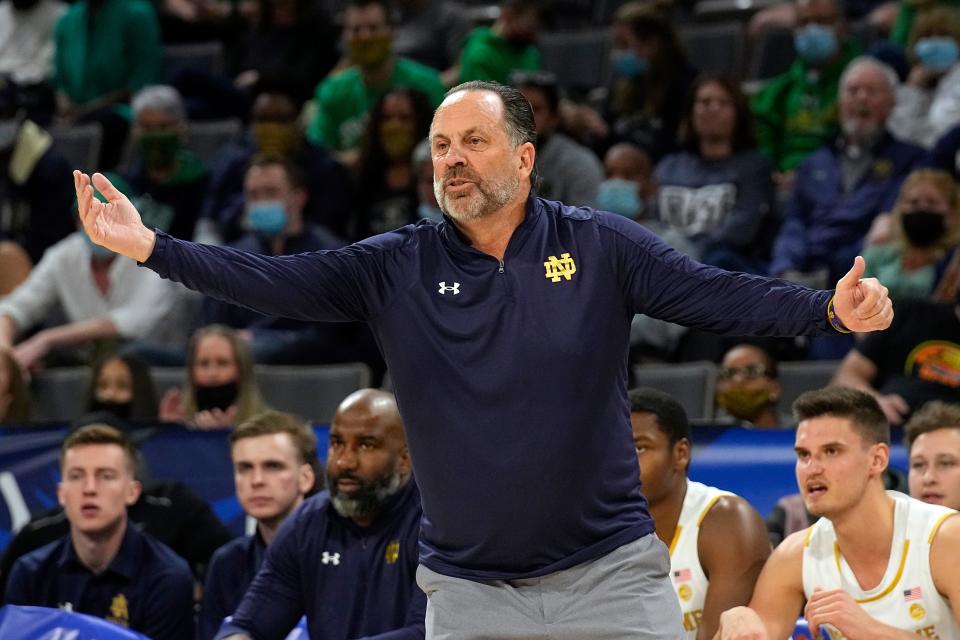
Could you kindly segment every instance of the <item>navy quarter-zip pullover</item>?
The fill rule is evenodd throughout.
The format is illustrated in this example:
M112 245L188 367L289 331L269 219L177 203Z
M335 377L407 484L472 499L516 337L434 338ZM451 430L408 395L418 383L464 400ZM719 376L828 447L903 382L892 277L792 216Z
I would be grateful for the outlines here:
M421 562L438 573L474 580L505 580L546 575L595 558L655 530L639 488L626 389L630 321L636 312L693 327L736 335L833 334L826 312L832 291L816 291L783 281L724 271L697 263L677 252L640 225L615 215L530 197L524 221L514 230L502 262L471 247L450 221L418 223L337 250L272 258L177 240L160 232L146 267L209 295L272 314L311 320L365 320L372 326L390 371L422 497Z
M415 480L411 479L387 502L370 527L361 527L339 515L330 503L328 490L305 500L283 523L269 546L262 566L244 596L231 621L217 632L217 639L243 632L256 640L281 640L295 626L302 615L306 614L310 638L317 640L423 640L425 633L426 596L415 583L417 564L417 540L421 509Z

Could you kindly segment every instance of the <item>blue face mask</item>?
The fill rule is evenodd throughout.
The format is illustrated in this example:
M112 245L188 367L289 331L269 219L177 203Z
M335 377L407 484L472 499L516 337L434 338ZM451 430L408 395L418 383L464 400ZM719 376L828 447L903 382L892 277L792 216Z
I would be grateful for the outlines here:
M116 254L108 249L94 243L86 233L82 233L83 237L90 250L92 257L101 259L105 259L113 256Z
M838 48L838 43L834 28L817 24L810 24L802 28L798 29L794 32L794 43L797 54L805 62L809 64L819 64L831 58L836 52Z
M630 49L614 49L611 54L611 61L614 73L617 75L628 78L636 78L644 75L648 72L649 64L645 58L640 57L636 52Z
M631 219L636 219L642 212L643 204L640 198L637 183L627 180L614 178L606 180L599 185L597 201L599 209L618 214Z
M252 203L248 206L247 220L248 228L255 233L268 238L276 237L283 231L287 223L287 215L284 203L278 200L276 201L264 201Z
M943 73L949 70L958 59L958 44L954 39L947 37L931 37L918 40L915 45L914 52L921 64L928 69L936 73Z
M420 203L417 210L418 218L426 220L431 220L437 222L442 221L443 217L442 210L435 206L425 203Z

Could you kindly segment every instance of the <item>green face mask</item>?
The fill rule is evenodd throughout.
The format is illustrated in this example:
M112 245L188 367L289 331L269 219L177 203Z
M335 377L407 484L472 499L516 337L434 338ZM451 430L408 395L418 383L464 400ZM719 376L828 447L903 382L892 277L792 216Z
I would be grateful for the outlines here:
M174 165L182 145L179 133L173 131L169 132L152 132L140 134L138 141L141 157L148 168L168 168Z
M362 67L376 67L385 61L391 53L392 39L391 35L376 36L352 39L349 46L351 62Z
M735 418L747 421L752 421L758 417L766 407L772 403L771 392L766 388L757 388L736 387L717 392L717 403Z

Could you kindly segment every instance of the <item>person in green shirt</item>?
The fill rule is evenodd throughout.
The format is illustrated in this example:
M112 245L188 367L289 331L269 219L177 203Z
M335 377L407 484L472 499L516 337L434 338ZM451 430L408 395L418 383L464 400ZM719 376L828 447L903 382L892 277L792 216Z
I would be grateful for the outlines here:
M363 137L370 109L388 90L397 87L406 87L418 90L428 96L433 107L439 106L446 90L437 71L408 59L394 55L392 51L392 31L389 6L386 0L350 0L344 12L343 41L351 63L350 67L323 80L317 87L314 100L316 112L308 127L307 136L310 141L330 147L339 153L341 161L348 166L355 166Z
M104 169L113 168L119 159L128 130L131 113L127 104L132 94L158 79L162 58L162 48L159 25L153 6L146 0L79 0L71 6L56 25L54 36L54 85L57 95L57 119L62 124L98 122L103 130L100 165Z
M771 160L779 174L780 187L787 187L793 170L805 157L818 148L835 133L838 125L837 96L840 76L847 63L860 53L858 46L846 36L846 27L838 0L797 0L798 23L793 35L798 58L786 72L772 79L754 98L751 106L756 119L756 129L759 147Z
M522 0L502 0L500 4L500 15L493 25L477 27L468 34L460 59L458 83L476 80L496 81L503 84L508 82L512 71L539 71L542 66L541 54L534 44L540 28L539 10L535 3Z

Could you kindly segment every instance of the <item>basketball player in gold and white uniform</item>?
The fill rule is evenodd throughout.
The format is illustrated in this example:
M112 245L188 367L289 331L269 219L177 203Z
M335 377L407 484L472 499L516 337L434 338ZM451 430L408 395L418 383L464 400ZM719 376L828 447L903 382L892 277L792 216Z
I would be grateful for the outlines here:
M691 445L690 427L682 406L672 397L656 390L640 388L630 392L633 435L640 465L641 488L648 500L658 536L669 546L671 561L671 578L683 615L683 625L686 640L709 639L715 633L721 611L749 600L755 582L771 549L763 520L745 500L730 493L687 479Z
M791 535L773 552L758 581L749 607L738 607L722 614L719 636L722 640L780 639L788 637L801 608L812 630L832 639L871 640L931 638L960 639L960 570L956 567L960 553L960 519L955 511L884 490L881 476L889 461L889 425L874 397L858 390L831 387L802 395L793 406L799 422L795 441L797 481L807 509L822 519L808 529Z

